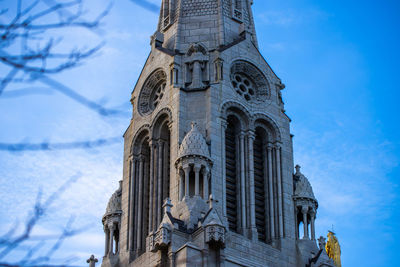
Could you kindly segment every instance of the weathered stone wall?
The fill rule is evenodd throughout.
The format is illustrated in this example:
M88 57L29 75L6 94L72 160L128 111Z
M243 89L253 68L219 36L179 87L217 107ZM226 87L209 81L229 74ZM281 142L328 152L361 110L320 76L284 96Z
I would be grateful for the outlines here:
M161 263L161 251L153 252L147 251L133 261L134 254L129 248L130 200L133 195L129 192L130 184L131 145L139 132L145 128L151 133L156 119L163 112L169 116L171 140L170 145L170 196L174 210L179 204L179 176L175 164L179 156L179 147L183 139L190 129L191 122L196 122L207 143L213 165L211 169L211 193L216 201L213 206L226 226L225 163L225 149L224 145L226 116L225 111L232 107L241 111L247 124L246 133L250 137L256 120L261 118L267 121L275 135L275 145L280 152L281 194L274 195L274 202L282 205L281 221L276 217L277 227L282 221L282 234L277 229L278 237L271 245L258 240L250 228L242 234L230 232L226 233L225 248L218 251L211 248L205 242L203 232L185 233L174 228L171 234L171 241L168 251L163 252L167 255L169 265L184 266L215 266L216 262L225 261L225 266L296 266L296 242L293 200L293 152L290 131L290 120L284 112L280 91L284 86L257 49L255 34L250 27L253 23L247 1L243 1L243 22L232 18L232 6L229 0L176 1L176 16L181 15L170 27L162 31L163 39L158 44L152 41L152 49L132 94L132 120L124 136L124 159L122 193L122 216L119 257L121 266L156 266ZM162 69L166 75L166 85L164 95L154 110L146 114L140 113L140 94L147 78L157 69ZM263 84L262 97L256 97L246 100L234 87L232 81L232 66L239 60L249 65L240 69L252 77L257 85ZM254 208L248 200L246 208L246 219L250 222L250 210ZM246 139L246 160L250 159L249 139ZM222 73L218 74L218 66L222 66Z

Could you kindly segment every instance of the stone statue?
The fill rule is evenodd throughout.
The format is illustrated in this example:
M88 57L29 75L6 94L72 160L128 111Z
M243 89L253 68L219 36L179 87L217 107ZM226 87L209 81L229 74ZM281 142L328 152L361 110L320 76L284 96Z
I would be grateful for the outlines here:
M333 259L334 262L336 267L341 267L341 251L339 243L337 238L333 232L329 232L328 235L328 241L326 245L326 250L329 257L329 258Z

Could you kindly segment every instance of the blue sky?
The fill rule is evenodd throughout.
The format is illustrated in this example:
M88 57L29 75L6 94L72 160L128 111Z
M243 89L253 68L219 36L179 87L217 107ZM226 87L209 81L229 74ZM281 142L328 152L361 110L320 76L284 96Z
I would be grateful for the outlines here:
M302 165L302 172L311 180L319 205L317 220L317 235L324 235L333 227L341 243L343 266L397 266L397 255L400 244L400 165L399 87L400 81L397 64L400 60L398 49L399 44L400 6L397 1L338 1L324 0L268 1L254 0L253 7L260 49L268 62L286 85L283 95L288 115L292 118L292 131L294 138L295 163ZM130 94L150 49L149 38L156 28L157 14L128 0L118 0L105 20L99 34L83 31L63 32L64 38L62 46L73 46L78 41L90 45L105 40L105 45L99 54L80 67L53 77L65 85L78 91L83 95L108 107L124 109L127 114L115 117L104 117L40 83L28 86L40 89L34 94L13 98L13 91L27 86L17 85L9 86L0 98L0 142L64 142L122 136L130 120ZM108 199L117 186L122 174L122 158L123 146L121 137L120 143L89 150L64 150L40 152L14 152L0 151L0 234L17 220L23 224L40 187L48 195L55 191L64 181L75 175L80 177L54 204L45 220L38 227L36 234L56 234L73 214L76 218L76 226L90 226L88 230L66 242L56 256L77 255L82 261L93 254L101 258L103 251L103 237L101 221ZM85 4L90 16L99 12L108 4L106 0L87 0ZM1 1L2 6L13 7L15 1ZM0 67L0 76L4 76L4 68ZM157 6L160 0L149 1Z

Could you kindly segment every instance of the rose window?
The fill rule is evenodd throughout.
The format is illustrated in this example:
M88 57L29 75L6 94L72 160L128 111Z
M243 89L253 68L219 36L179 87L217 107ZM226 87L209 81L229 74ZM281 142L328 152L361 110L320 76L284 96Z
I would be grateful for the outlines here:
M243 97L247 101L264 101L269 98L270 94L270 89L269 84L266 78L263 73L257 67L250 63L242 60L237 60L232 64L231 69L231 75L230 75L232 87L236 93Z
M163 82L157 87L153 95L151 103L154 109L155 108L156 108L163 97L164 95L166 84L167 83Z
M233 75L232 80L232 84L235 90L238 94L242 96L248 101L250 101L255 95L255 85L250 78L245 75L240 73L237 73Z
M140 114L145 115L150 114L153 110L159 106L162 99L165 94L166 82L166 75L163 70L159 69L152 73L147 79L144 83L139 96L138 105L138 110Z

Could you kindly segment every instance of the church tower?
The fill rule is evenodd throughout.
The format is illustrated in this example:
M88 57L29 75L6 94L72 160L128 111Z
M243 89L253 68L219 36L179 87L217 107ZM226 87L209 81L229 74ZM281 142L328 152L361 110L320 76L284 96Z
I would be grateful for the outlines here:
M103 219L105 235L105 253L102 266L304 266L313 258L315 266L333 266L316 244L314 226L318 204L307 179L298 169L293 173L293 156L289 117L285 113L281 92L285 87L259 52L251 6L253 0L163 0L156 32L151 37L151 51L132 93L132 120L124 135L124 154L123 177L120 187L112 196ZM304 236L300 237L301 223Z

